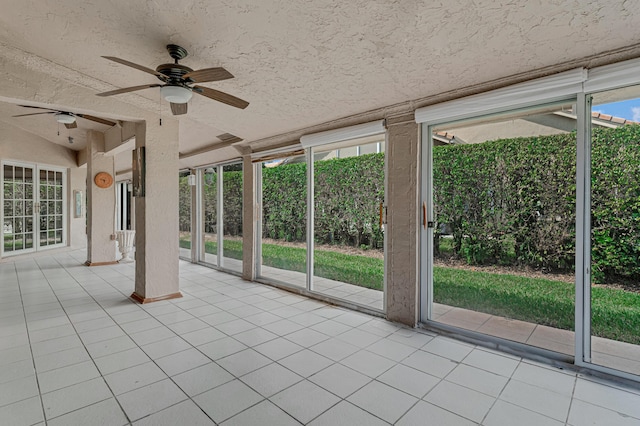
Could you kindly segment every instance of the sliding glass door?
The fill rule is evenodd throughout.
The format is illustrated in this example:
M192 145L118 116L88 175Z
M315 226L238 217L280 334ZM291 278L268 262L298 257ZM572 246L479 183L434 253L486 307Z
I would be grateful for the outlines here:
M258 277L290 286L306 288L307 254L307 174L306 157L302 155L291 155L258 162L257 173L260 181L261 211L260 265Z
M187 260L191 260L192 224L192 202L191 191L192 187L189 180L191 173L188 169L179 173L179 202L178 206L179 212L179 257Z
M429 126L423 137L425 153L425 186L428 190L421 217L421 226L426 247L423 269L428 285L427 321L450 327L456 327L567 355L574 355L575 279L575 189L577 113L574 100L555 103L460 121Z
M242 214L243 204L242 163L232 163L234 164L221 165L208 167L198 170L197 176L201 176L199 211L202 231L199 236L199 261L214 266L239 273L242 272Z
M258 278L288 287L296 287L319 296L369 310L384 311L385 267L385 227L386 219L385 196L385 134L381 123L367 123L361 137L353 137L363 128L338 129L349 136L344 140L338 136L330 135L331 142L308 147L305 153L300 149L288 152L266 153L264 159L258 158L256 172L261 214L259 248Z
M385 138L384 134L377 136L340 143L336 145L312 148L313 158L313 277L311 289L320 294L377 310L384 310L384 246L385 160L384 154Z
M585 218L590 222L589 257L590 272L585 290L586 309L585 346L584 360L591 364L640 376L640 85L591 94L586 100L591 102L590 175L590 188L589 192L590 216Z

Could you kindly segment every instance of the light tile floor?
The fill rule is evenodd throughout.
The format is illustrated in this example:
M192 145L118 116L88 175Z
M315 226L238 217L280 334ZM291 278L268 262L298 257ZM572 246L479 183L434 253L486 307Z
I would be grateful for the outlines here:
M201 266L180 261L180 282L184 298L141 306L127 299L133 288L134 264L87 268L82 265L86 252L71 252L0 264L0 424L5 425L221 425L383 425L387 424L410 425L640 425L640 391L455 341L438 335L404 328L380 319L328 305Z
M314 291L319 294L357 304L382 311L383 309L383 300L384 296L382 291L370 289L360 286L319 277L314 277ZM261 278L272 280L301 288L306 288L306 274L294 271L261 265ZM225 269L237 272L242 272L242 262L238 260L225 257L223 261ZM205 256L205 262L213 265L217 265L217 256L206 253ZM184 259L189 259L191 255L191 251L180 247L180 256Z
M574 355L575 337L574 332L528 322L511 319L455 307L434 303L433 317L434 321L530 345L573 356ZM599 337L591 336L592 352L591 357L592 363L631 373L640 376L640 346L632 344Z

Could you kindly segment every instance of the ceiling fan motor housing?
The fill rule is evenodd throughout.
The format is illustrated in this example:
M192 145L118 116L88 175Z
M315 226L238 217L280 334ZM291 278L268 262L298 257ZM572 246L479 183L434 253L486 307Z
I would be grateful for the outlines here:
M165 76L169 78L168 84L172 84L183 83L185 82L190 83L194 81L189 78L183 78L184 75L194 70L186 66L177 63L173 64L169 63L170 64L162 64L157 67L156 71ZM162 77L158 76L156 77L162 81L164 81Z

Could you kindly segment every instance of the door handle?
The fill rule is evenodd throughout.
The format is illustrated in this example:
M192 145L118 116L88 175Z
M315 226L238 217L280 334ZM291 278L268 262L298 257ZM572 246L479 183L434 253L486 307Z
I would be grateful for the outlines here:
M424 229L427 229L427 211L426 202L423 202L422 206L423 220L423 225Z

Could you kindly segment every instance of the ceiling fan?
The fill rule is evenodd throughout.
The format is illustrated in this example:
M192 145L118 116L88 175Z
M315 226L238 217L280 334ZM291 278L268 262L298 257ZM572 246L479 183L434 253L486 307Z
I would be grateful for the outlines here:
M44 110L46 111L27 114L14 115L13 117L21 117L48 114L52 114L58 123L64 124L67 129L77 128L76 118L82 118L91 121L110 126L113 126L117 123L107 120L86 114L73 113L71 112L51 109L34 106L22 105L18 105L22 107Z
M156 76L164 84L151 84L136 86L114 90L97 94L99 96L108 96L131 92L148 88L160 87L161 96L170 103L173 115L187 114L187 103L195 93L240 109L247 108L249 102L223 92L206 87L192 84L225 80L235 77L222 67L207 68L194 71L190 68L177 62L189 55L185 48L172 44L166 46L170 56L174 59L174 63L162 64L154 70L117 57L103 56L103 58L122 64Z

